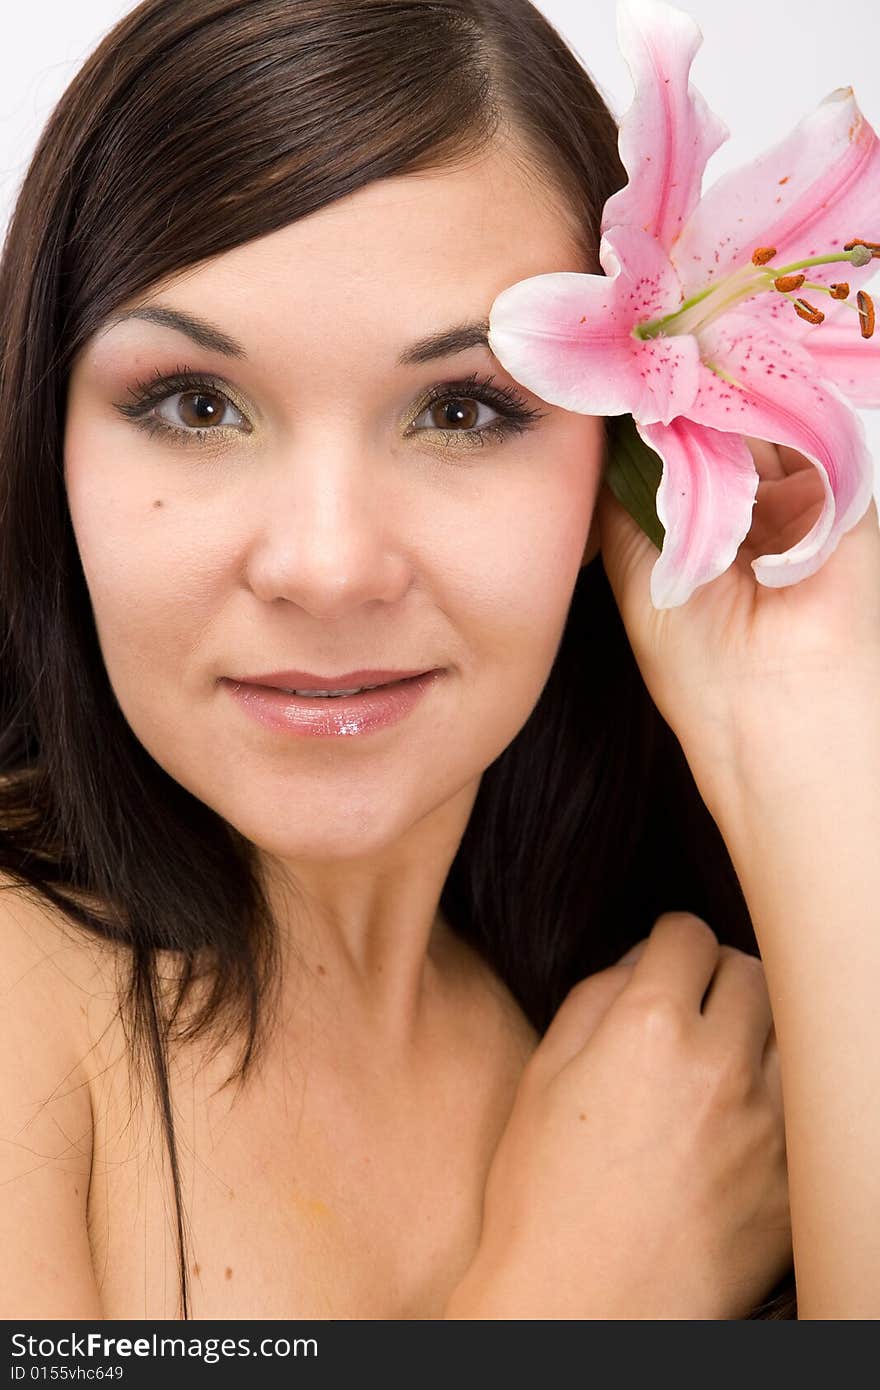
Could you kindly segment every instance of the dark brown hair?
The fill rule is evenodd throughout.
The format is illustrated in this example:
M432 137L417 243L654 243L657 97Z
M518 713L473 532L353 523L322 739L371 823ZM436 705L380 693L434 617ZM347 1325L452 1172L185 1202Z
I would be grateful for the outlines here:
M70 366L79 349L121 303L176 272L287 225L384 176L456 167L512 131L530 172L560 192L596 271L602 205L625 181L614 120L577 56L529 0L145 0L109 32L69 85L42 132L10 221L0 266L0 641L0 869L82 929L122 943L132 968L120 1001L138 1073L153 1075L161 1105L176 1207L182 1316L189 1317L185 1223L168 1082L168 1048L179 1038L242 1039L241 1060L229 1080L244 1080L259 1056L275 996L280 950L250 843L158 767L127 725L108 682L66 502L63 474L64 423ZM721 940L758 953L747 909L723 842L699 796L676 740L647 696L599 558L580 572L554 668L529 720L484 777L440 901L446 920L481 952L542 1032L574 981L613 962L667 910L687 908L708 919ZM793 1279L788 1277L752 1317L796 1317ZM159 949L182 962L176 989L166 1003L155 970ZM206 961L211 989L184 1029L181 1008Z

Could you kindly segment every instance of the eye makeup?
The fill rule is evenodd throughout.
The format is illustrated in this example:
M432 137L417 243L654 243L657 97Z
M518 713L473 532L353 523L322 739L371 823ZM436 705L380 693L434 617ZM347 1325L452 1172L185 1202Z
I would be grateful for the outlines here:
M494 375L482 377L476 372L463 379L436 384L420 400L414 419L439 402L477 402L488 405L498 413L499 418L479 428L456 430L433 426L409 431L439 436L444 445L457 448L480 446L522 433L547 413L531 408L518 392L510 387L493 385ZM225 383L209 374L196 372L184 364L171 373L158 373L151 379L137 380L127 389L131 401L116 403L115 408L125 417L151 435L162 435L173 445L206 444L228 435L230 428L250 434L252 427L216 426L189 429L171 424L153 412L155 407L176 393L215 397L244 416L244 412L229 395Z

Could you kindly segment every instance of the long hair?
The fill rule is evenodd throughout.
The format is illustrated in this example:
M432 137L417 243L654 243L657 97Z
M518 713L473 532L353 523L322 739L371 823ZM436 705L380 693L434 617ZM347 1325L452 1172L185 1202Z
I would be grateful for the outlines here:
M79 929L120 943L127 970L119 1002L137 1075L155 1083L173 1180L182 1318L189 1318L186 1230L168 1079L169 1050L178 1039L242 1040L240 1060L228 1079L243 1082L258 1061L277 998L279 943L250 842L158 766L127 725L107 679L62 481L64 424L71 361L90 336L122 302L187 267L289 224L382 177L454 167L486 148L500 129L515 131L542 176L562 192L589 261L596 266L603 202L626 182L613 117L577 56L529 0L146 0L111 29L74 78L43 129L9 222L0 271L0 865L19 889L59 910ZM486 772L439 902L447 922L488 961L541 1033L573 983L616 960L667 909L688 909L706 918L723 941L758 954L749 914L725 846L697 791L679 745L645 690L599 557L581 571L550 677L524 727ZM751 1317L796 1317L792 1274ZM155 966L159 950L181 963L167 999ZM182 1009L200 978L211 985L184 1027Z

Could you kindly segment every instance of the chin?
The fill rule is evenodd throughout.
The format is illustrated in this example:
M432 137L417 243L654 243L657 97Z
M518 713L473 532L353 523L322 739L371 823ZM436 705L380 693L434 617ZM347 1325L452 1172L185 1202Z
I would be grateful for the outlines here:
M361 824L332 813L315 814L301 823L299 815L287 819L282 812L268 819L264 810L258 815L233 816L226 814L225 818L240 834L265 853L286 861L303 860L311 863L356 860L381 853L396 843L402 832L400 828L379 824L374 816L368 824Z

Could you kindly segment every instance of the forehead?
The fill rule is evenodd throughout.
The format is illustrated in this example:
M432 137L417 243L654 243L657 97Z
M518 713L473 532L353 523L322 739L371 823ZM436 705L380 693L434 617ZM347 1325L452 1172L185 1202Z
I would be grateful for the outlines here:
M136 297L121 308L154 303L182 308L226 326L249 348L297 338L317 349L319 343L351 353L358 343L387 357L387 344L412 341L440 324L485 318L496 295L514 281L545 272L586 269L576 243L571 214L557 193L540 183L505 152L494 147L460 168L404 175L376 181L291 224L189 268ZM133 321L119 325L113 335L144 336L144 324Z

